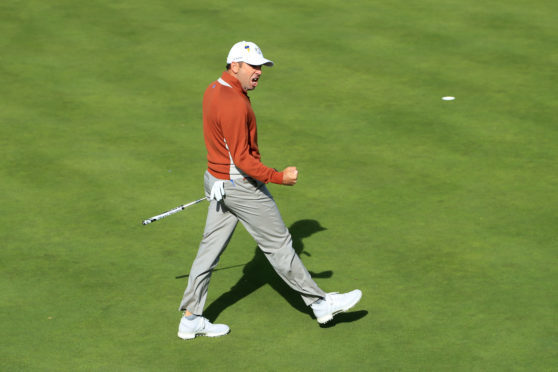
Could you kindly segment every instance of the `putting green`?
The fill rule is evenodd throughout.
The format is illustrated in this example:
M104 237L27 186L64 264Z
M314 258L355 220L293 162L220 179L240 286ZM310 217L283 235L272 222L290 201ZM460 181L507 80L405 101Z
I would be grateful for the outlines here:
M0 196L2 340L0 346L0 370L33 370L165 371L184 370L488 370L552 370L557 364L556 229L558 225L558 134L556 128L556 2L542 0L484 1L277 1L229 6L217 1L4 1L0 6L0 103ZM201 101L204 88L222 73L228 49L239 40L253 40L276 65L265 69L257 90L250 94L257 117L264 164L278 168L295 164L301 172L296 187L270 186L305 264L325 291L363 290L363 301L328 327L319 327L299 298L280 282L244 229L239 227L213 276L207 303L209 316L232 327L230 336L182 341L175 337L180 315L177 310L205 223L206 203L144 227L141 220L201 197L205 157L201 125Z

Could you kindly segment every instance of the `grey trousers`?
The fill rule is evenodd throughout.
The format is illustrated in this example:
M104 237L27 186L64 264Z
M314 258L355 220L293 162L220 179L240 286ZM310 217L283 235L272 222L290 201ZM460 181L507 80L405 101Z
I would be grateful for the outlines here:
M264 184L258 181L242 179L232 181L226 181L224 186L225 192L225 198L219 202L214 200L210 201L204 234L195 259L190 270L189 279L179 310L187 310L196 315L202 315L212 271L218 263L220 256L228 244L239 220L256 242L280 277L292 288L301 295L304 302L308 305L325 296L325 292L319 288L312 278L293 248L291 235L284 223L274 200ZM205 194L208 198L216 178L206 171L204 179Z

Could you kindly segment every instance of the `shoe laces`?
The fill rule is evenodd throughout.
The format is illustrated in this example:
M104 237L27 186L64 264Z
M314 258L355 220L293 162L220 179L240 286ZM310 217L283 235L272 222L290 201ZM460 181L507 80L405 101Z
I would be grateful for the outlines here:
M191 320L185 319L194 327L196 328L194 329L201 330L206 329L206 326L208 321L205 317L201 316L197 316L195 319Z
M329 292L331 293L326 293L325 299L326 301L330 301L334 300L334 296L335 298L338 294L339 296L339 292Z
M208 322L209 323L207 318L203 317L201 317L201 330L205 330L207 326Z

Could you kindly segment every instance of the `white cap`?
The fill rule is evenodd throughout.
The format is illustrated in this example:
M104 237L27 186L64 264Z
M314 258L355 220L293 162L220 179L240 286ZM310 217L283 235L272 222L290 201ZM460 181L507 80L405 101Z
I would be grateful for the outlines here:
M227 64L234 62L244 62L256 66L265 65L270 67L274 65L273 61L265 59L260 48L253 42L242 41L235 44L231 49L227 57Z

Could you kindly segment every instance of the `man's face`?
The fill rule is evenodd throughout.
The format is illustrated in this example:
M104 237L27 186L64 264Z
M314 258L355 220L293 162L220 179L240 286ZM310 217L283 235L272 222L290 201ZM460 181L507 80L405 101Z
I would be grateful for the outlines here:
M236 74L237 79L240 81L242 87L245 92L256 88L258 84L258 81L262 73L261 66L254 66L247 63L240 63L238 67L238 71Z

